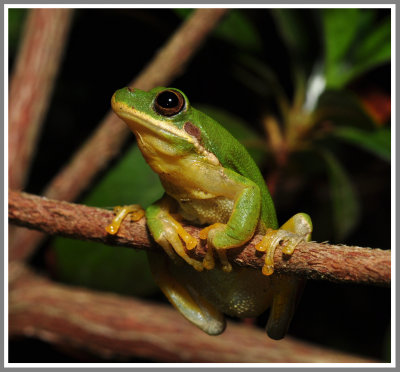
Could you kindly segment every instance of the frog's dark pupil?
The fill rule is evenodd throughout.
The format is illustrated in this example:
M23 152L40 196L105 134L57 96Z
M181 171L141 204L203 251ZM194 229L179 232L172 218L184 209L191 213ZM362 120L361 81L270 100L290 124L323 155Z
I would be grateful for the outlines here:
M168 117L174 116L183 110L185 106L185 100L183 96L180 92L172 90L164 90L159 93L155 99L154 104L154 110L159 114Z
M170 91L166 91L161 93L157 96L157 101L158 105L164 108L171 108L175 107L179 105L179 100L175 92Z

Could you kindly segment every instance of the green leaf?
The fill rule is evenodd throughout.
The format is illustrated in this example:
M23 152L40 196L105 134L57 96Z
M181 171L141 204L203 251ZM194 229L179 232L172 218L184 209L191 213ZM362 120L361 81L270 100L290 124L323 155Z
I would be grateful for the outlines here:
M177 8L172 10L182 18L187 18L194 10L195 9L183 8Z
M93 242L87 242L63 238L57 238L54 243L57 265L57 270L58 279L69 284L87 287L98 290L118 293L126 295L145 296L154 293L157 289L148 266L146 252L122 247L113 247Z
M364 109L357 97L350 92L343 90L334 90L330 89L323 92L320 97L314 115L316 121L323 123L330 122L339 126L349 126L367 129L375 129L376 125L372 118Z
M57 260L57 267L61 281L77 285L81 285L97 289L133 295L144 295L152 293L156 288L149 269L145 252L126 248L107 246L99 243L87 242L61 238L56 238L54 244ZM104 176L82 203L99 207L112 207L117 205L140 204L145 207L159 198L164 192L157 175L148 166L136 145Z
M322 149L320 153L321 153L326 163L330 182L331 196L332 200L334 229L336 237L339 241L343 241L351 232L358 223L360 216L360 208L358 198L355 192L352 184L345 170L331 152Z
M372 131L368 131L357 128L351 127L337 127L332 133L333 135L343 139L364 149L378 156L384 160L390 162L391 156L391 133L389 129L385 128L379 129Z
M322 11L322 20L324 29L325 43L325 52L327 67L329 69L337 64L345 55L356 38L357 34L358 24L360 9L337 9L327 8Z
M14 9L10 8L8 11L8 28L9 46L10 52L14 53L17 48L24 24L25 19L27 14L28 14L27 9Z
M380 58L390 59L391 53L391 47L390 43L391 39L391 21L389 17L383 21L379 26L374 28L370 30L369 34L358 42L357 47L353 54L353 58L360 62L370 58L374 58L378 55L379 59Z
M256 50L262 50L262 42L260 37L256 29L253 25L244 14L242 11L236 10L231 10L227 15L225 19L219 24L216 30L216 35L221 38L234 44L238 47L245 49Z
M383 23L377 25L375 20L376 16L376 10L370 9L324 9L322 12L322 18L325 41L325 52L326 74L327 86L331 88L340 88L347 84L352 80L374 67L390 60L391 52L390 39L391 35L390 18L384 20Z
M391 20L387 18L380 26L372 28L367 36L358 42L353 54L352 57L354 67L347 78L348 81L360 75L369 69L385 62L391 61Z
M223 126L238 140L244 145L254 160L259 166L265 159L266 155L265 140L260 139L260 135L253 130L250 125L240 118L222 109L213 106L202 104L196 104L195 107L207 114Z
M231 9L225 16L222 21L218 24L213 33L215 36L232 44L239 48L253 51L262 49L262 41L257 30L242 10ZM194 9L173 9L180 16L185 18L189 16Z

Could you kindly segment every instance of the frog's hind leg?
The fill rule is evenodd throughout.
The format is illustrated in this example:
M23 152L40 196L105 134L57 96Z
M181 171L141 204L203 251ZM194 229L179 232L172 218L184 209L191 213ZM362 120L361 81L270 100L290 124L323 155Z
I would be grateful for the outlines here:
M223 314L217 310L207 301L203 298L192 288L187 288L172 274L168 268L168 258L162 255L148 251L148 257L152 273L156 282L164 294L176 309L191 322L209 335L218 335L224 331L226 324Z
M272 306L270 312L269 318L266 326L266 330L269 337L276 340L282 339L285 336L304 287L306 280L293 275L283 274L279 275L275 273L273 277L275 284L272 286L277 289L273 296Z
M306 279L290 274L279 274L275 273L271 278L274 291L272 305L266 328L268 335L272 338L278 340L284 337L286 333L306 282ZM286 244L282 250L284 254L291 255L298 244L303 241L308 241L311 239L312 225L310 217L306 214L302 213L298 213L281 226L280 230L272 230L266 234L266 256L265 265L263 268L263 274L270 275L273 271L273 254L277 245L280 240L284 240Z

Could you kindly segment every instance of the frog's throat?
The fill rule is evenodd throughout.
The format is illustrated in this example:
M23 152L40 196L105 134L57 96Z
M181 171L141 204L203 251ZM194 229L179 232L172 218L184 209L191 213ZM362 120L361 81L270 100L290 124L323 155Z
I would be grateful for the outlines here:
M200 143L196 137L192 136L185 131L180 129L177 127L168 123L167 121L159 120L151 116L137 110L123 103L115 101L115 97L113 95L112 102L112 107L114 112L126 123L133 133L140 133L140 130L145 128L155 134L161 134L164 132L182 139L192 144L196 150L196 152L206 157L211 164L220 165L218 158L214 154L210 152Z

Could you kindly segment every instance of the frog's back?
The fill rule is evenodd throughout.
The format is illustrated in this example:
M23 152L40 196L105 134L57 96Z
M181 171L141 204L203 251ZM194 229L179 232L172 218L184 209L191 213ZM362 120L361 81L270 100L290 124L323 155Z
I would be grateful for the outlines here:
M210 151L217 156L222 166L230 169L238 173L251 180L258 185L261 193L262 204L261 213L261 219L264 223L266 227L277 228L278 224L272 199L259 169L253 159L243 145L227 130L220 124L202 112L192 108L196 121L197 125L201 127L203 145Z

